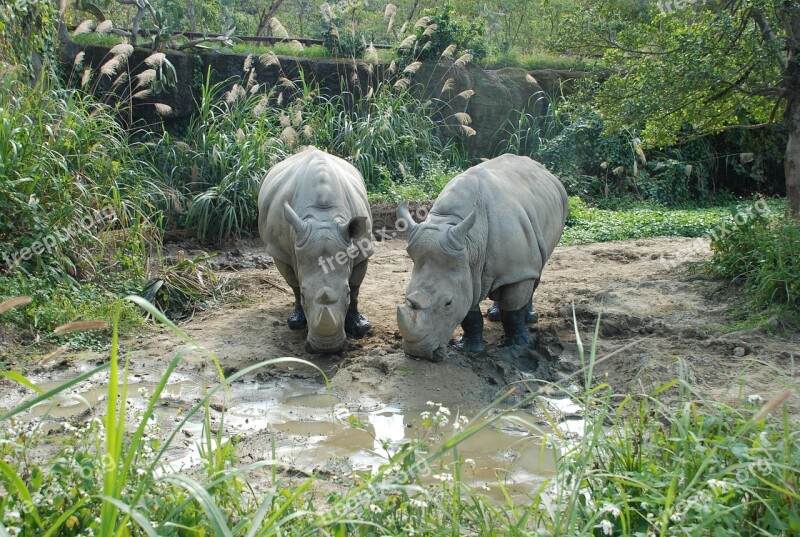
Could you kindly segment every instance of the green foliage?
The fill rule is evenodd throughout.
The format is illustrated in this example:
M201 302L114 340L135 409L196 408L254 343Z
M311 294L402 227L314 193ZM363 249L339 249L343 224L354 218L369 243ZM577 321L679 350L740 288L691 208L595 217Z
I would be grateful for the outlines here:
M202 239L220 241L255 232L257 191L266 169L306 145L314 145L351 162L362 174L370 191L391 193L396 186L410 183L428 174L445 155L444 164L462 165L463 161L458 150L437 137L441 125L428 116L422 104L405 91L395 92L386 84L381 84L367 96L355 103L352 93L326 97L300 79L293 82L286 79L265 93L251 91L258 83L251 64L244 78L221 96L223 85L204 87L197 112L192 119L185 138L175 141L168 135L155 143L148 159L159 167L173 203L167 222L197 234Z
M489 54L483 61L483 68L492 70L510 67L517 67L529 70L545 69L568 70L588 70L593 66L593 62L577 56L561 55L543 51L527 51L512 50L505 52L497 52Z
M115 291L130 290L131 283L143 278L148 239L157 238L158 209L163 200L162 189L151 181L157 175L154 169L138 158L138 149L116 121L109 108L80 93L67 90L47 91L22 85L12 85L0 94L0 209L3 215L0 225L0 295L6 298L22 294L31 294L37 300L28 317L17 319L20 323L44 330L102 307ZM83 299L73 304L65 297L75 292Z
M457 47L458 55L470 54L474 62L482 62L488 53L488 47L483 37L484 26L482 20L475 18L469 18L459 15L451 3L447 2L434 8L423 10L423 17L416 22L409 34L397 48L397 55L403 65L416 61L438 60L446 49L451 46Z
M716 9L709 3L688 3L651 4L648 9L629 14L615 10L608 2L592 8L578 3L575 10L562 26L561 50L602 53L608 76L598 90L594 101L604 115L607 130L616 131L642 124L641 137L645 147L670 145L681 139L720 131L727 126L771 122L780 117L780 109L776 107L775 92L767 90L778 82L782 67L778 41L765 42L753 9L767 17L766 22L776 28L781 26L779 21L768 19L781 12L768 2L756 2L748 8ZM610 41L603 35L614 35Z
M356 58L363 58L367 46L364 33L357 31L341 30L334 24L332 24L322 35L323 45L328 54L333 57Z
M53 74L57 66L57 36L58 14L51 0L16 0L0 4L0 63L23 67L27 72L27 76L33 78L41 68L48 74Z
M741 283L757 307L784 306L796 312L800 304L800 221L775 217L775 211L735 211L724 226L717 228L712 236L711 246L713 253L709 268L721 277Z
M679 210L670 210L639 203L627 208L616 210L610 210L587 206L580 198L572 196L570 200L570 210L561 244L573 244L663 236L701 237L707 235L728 218L728 209L720 207L705 209Z

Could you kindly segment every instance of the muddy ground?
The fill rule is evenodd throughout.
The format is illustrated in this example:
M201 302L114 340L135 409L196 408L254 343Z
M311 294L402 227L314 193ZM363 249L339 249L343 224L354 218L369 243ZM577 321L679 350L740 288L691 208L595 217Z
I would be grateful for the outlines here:
M705 398L736 403L756 393L766 400L799 381L800 335L772 335L764 328L736 332L731 310L740 306L738 294L692 270L691 263L709 257L705 239L660 238L558 247L545 270L535 300L540 322L531 328L538 344L531 350L502 350L495 347L502 334L501 325L486 322L485 337L490 345L486 356L465 356L451 349L443 364L413 360L403 355L394 310L401 303L412 268L401 239L377 242L359 302L373 324L373 332L339 356L311 356L304 349L304 332L289 331L285 323L292 306L292 295L258 241L245 241L218 255L214 266L232 290L227 301L200 311L178 324L199 344L215 352L227 375L269 358L289 356L310 360L329 375L332 398L326 395L320 373L298 364L271 365L249 376L229 394L215 399L213 410L226 410L225 434L240 433L239 452L246 460L263 457L275 436L278 451L305 469L319 469L326 459L346 459L357 452L367 459L379 451L375 436L396 440L408 435L429 400L444 403L454 413L471 415L513 386L521 396L541 385L540 378L567 386L583 383L573 327L573 307L587 348L597 316L602 312L594 382L607 382L621 393L644 393L682 374ZM133 392L153 386L167 363L185 344L168 329L154 328L123 341L123 349L131 361ZM180 420L181 412L200 398L204 388L217 382L216 370L207 356L194 352L182 362L158 413L166 429ZM39 382L66 379L107 358L107 352L63 356L34 368L32 379ZM181 438L172 457L188 463L200 423L193 423ZM64 402L51 411L55 420L91 415L84 403ZM372 427L367 433L346 428L335 418L365 411ZM78 391L91 406L102 401L103 377ZM19 400L19 391L6 382L0 392L0 407L7 408ZM504 458L503 438L486 439L495 461ZM167 253L193 256L201 252L186 244L168 246ZM790 410L797 416L800 400L789 399Z

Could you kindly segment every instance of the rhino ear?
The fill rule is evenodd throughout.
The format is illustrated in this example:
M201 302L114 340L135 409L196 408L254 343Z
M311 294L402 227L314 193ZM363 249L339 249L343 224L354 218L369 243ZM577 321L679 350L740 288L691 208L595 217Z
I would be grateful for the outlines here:
M350 242L352 239L364 236L368 234L370 230L368 229L367 222L367 217L363 216L355 216L346 224L340 224L340 230L346 242Z
M309 230L309 224L302 220L286 201L284 204L284 215L288 222L294 229L296 233L296 241L298 244L304 241Z
M462 222L450 228L446 233L446 243L448 248L460 252L466 248L466 236L473 226L476 220L476 212L474 209Z
M398 227L402 226L410 232L418 225L413 219L408 208L408 204L409 203L405 202L399 206L396 211L397 221Z

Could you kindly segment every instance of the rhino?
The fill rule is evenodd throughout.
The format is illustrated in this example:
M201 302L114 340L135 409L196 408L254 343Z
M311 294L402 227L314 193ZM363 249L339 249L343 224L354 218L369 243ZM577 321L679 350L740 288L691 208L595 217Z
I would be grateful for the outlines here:
M272 167L261 184L258 200L258 227L260 236L279 271L294 293L294 308L287 321L289 329L299 330L308 327L306 346L310 352L333 353L345 348L347 335L362 338L371 328L369 321L358 309L358 295L372 252L372 219L363 178L357 169L346 161L313 147L309 147Z
M424 222L415 224L405 203L397 209L398 221L409 229L407 251L414 264L403 305L397 308L397 318L405 353L439 362L445 357L447 344L459 322L463 329L463 337L453 342L455 347L467 352L483 352L486 344L483 338L483 318L478 304L487 297L497 301L504 334L501 345L530 345L531 337L526 325L526 314L540 280L543 267L559 241L563 231L568 211L568 197L563 185L539 163L527 157L507 154L484 162L465 171L451 180L436 200Z

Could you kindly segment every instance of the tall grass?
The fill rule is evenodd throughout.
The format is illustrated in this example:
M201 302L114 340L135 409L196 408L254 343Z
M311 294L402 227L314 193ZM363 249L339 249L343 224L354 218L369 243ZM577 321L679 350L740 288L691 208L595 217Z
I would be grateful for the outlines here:
M137 146L116 120L111 108L78 91L26 86L3 79L0 94L0 242L0 298L32 292L36 305L12 316L17 322L49 331L55 325L70 320L92 308L103 308L107 304L106 293L121 289L130 292L132 283L144 276L148 241L158 239L159 212L164 200L155 169L137 157ZM70 303L64 296L86 299Z
M442 162L463 165L465 159L452 142L443 142L438 135L441 125L431 118L425 107L408 92L380 83L363 96L347 93L331 96L322 95L317 87L304 79L292 80L280 75L278 84L270 87L259 82L255 66L256 61L284 75L278 57L268 54L257 58L249 55L241 79L218 84L205 83L185 137L178 141L168 135L153 144L149 160L160 168L173 203L169 221L204 239L220 241L254 232L257 215L257 190L268 168L307 145L314 145L351 162L363 175L369 190L373 192L391 192L396 185L402 185L441 167Z

